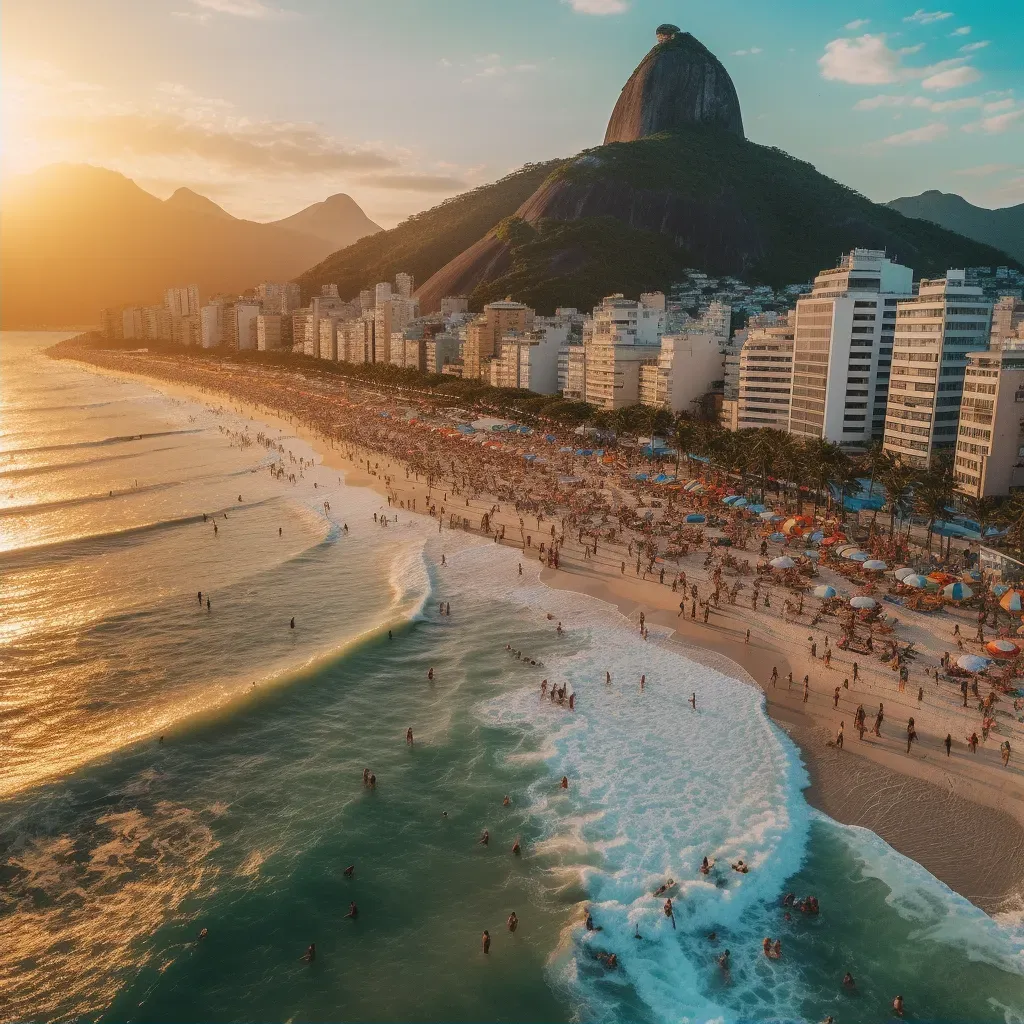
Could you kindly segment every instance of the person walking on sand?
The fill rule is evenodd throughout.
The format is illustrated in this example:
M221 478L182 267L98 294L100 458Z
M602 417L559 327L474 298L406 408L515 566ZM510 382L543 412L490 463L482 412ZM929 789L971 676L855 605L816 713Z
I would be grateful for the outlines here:
M691 695L690 702L691 706L694 711L696 710L696 695L694 691Z
M944 741L944 745L946 750L947 758L950 757L950 754L952 742L952 738L950 733L948 733Z
M837 685L834 690L834 696L833 694L834 704L834 709L837 709L840 696L840 686Z
M777 682L778 678L778 671L776 666L773 666L771 677L771 684L773 688L776 687Z
M882 703L880 703L876 716L872 732L876 737L881 738L880 730L884 719L884 708Z
M907 730L907 755L911 752L912 743L917 739L917 735L915 727L915 721L913 717L910 717L908 721Z
M809 698L809 676L805 675L803 682L803 691L802 702L806 704Z
M841 721L839 729L836 738L835 744L838 750L842 750L844 745L844 734L845 722Z

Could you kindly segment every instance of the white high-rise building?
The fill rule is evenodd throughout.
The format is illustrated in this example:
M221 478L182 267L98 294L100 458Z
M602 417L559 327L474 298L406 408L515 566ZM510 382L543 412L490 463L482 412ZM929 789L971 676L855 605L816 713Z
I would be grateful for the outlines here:
M896 309L898 299L912 295L912 270L888 259L883 251L856 249L843 257L838 267L817 274L811 292L797 301L793 361L793 379L789 431L800 436L823 438L833 442L863 444L883 434Z
M380 282L375 285L374 292L374 307L380 306L386 300L392 298L392 286L390 282Z
M374 348L373 362L388 363L392 362L391 339L393 334L401 331L410 321L419 317L419 302L415 299L405 299L390 294L385 298L378 298L373 313ZM400 355L404 364L404 347Z
M261 307L257 304L240 302L235 305L235 336L237 349L241 351L257 349L257 318L261 311Z
M263 282L257 286L257 297L261 301L264 312L270 314L288 314L301 306L300 286L294 282L277 283L269 282Z
M503 336L490 366L491 382L494 386L512 388L523 388L539 394L558 394L558 368L559 354L569 334L569 322L551 322L557 318L537 318L549 321L526 332L511 331Z
M192 284L182 287L168 288L165 292L165 300L164 305L172 317L198 316L200 312L198 285Z
M223 340L223 314L224 306L222 302L215 302L202 306L200 314L200 328L201 346L205 349L214 348L220 346Z
M145 337L143 307L133 306L122 309L122 338L127 339L141 339Z
M791 310L788 315L763 326L749 326L739 354L736 421L735 430L766 427L784 431L788 429L792 383L794 340L796 313Z
M616 294L604 299L583 326L583 341L585 349L585 379L583 400L603 410L611 411L638 403L640 399L640 367L642 363L656 361L659 355L665 320L665 311ZM571 355L566 375L571 375Z
M884 449L914 465L926 467L936 450L955 446L968 352L988 349L993 305L979 287L966 285L964 270L949 270L943 278L921 281L917 296L898 302L892 372L885 422Z

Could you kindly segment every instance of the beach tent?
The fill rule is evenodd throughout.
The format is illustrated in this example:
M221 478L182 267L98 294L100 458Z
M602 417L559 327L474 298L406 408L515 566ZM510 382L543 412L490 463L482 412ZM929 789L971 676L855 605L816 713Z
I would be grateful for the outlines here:
M739 495L729 495L722 498L722 504L728 505L732 505L737 502L741 499Z
M555 435L547 434L544 437L545 441L550 443L556 441L557 439Z
M794 560L787 556L780 556L771 560L770 564L773 568L782 570L794 568L796 564Z
M858 546L853 544L844 544L836 549L836 553L842 557L847 557L848 553L854 552L859 550Z
M957 601L966 600L972 597L974 592L966 583L958 582L949 584L943 588L942 593L947 599Z
M1001 659L1011 660L1017 657L1021 652L1021 648L1016 644L1011 641L1003 639L995 639L985 644L985 649L991 657Z
M1018 613L1024 610L1024 602L1022 602L1024 595L1021 591L1015 590L1008 590L1000 599L999 604L1005 611Z
M804 532L804 525L800 518L794 517L785 521L782 527L782 532L788 535L801 536Z
M824 600L833 598L837 596L837 591L833 587L826 585L821 585L814 588L812 592L813 596Z
M823 541L824 535L822 531L816 530L811 533L807 539L812 543L818 543Z
M873 598L864 595L855 597L850 600L850 606L857 609L872 609L877 607L877 601Z
M737 508L742 508L748 504L747 499L741 496L736 498L736 500L731 503L732 507Z
M968 570L963 573L961 578L966 582L980 582L982 579L982 573L977 570Z
M990 663L989 659L976 655L967 654L959 657L956 663L960 668L972 673L978 673L986 671Z
M863 567L868 570L877 571L883 571L887 569L887 563L882 560L874 559L869 559L863 562Z
M894 576L898 581L902 582L905 578L916 574L914 569L909 567L901 567L894 570Z
M460 434L469 435L476 433L475 428L468 424L457 424L456 428Z

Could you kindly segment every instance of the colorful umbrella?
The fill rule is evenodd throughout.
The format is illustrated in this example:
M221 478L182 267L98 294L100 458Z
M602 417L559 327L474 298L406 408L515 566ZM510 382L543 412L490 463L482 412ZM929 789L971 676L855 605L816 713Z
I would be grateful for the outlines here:
M803 552L804 556L805 557L813 561L819 560L820 556L820 552L812 549L808 549Z
M865 569L876 571L884 571L887 567L887 563L882 560L876 559L868 559L862 564Z
M859 551L860 550L844 555L845 559L861 562L866 562L871 560L869 552Z
M966 600L972 597L974 592L966 583L959 582L949 584L942 589L943 596L951 600L957 601Z
M774 519L775 515L774 511L766 511L759 513L759 517L764 520L767 521Z
M877 607L877 601L873 598L864 595L855 597L850 600L850 606L857 609L871 609Z
M969 655L963 655L957 659L957 665L961 668L969 672L978 673L986 671L990 663L989 660L981 656L968 654Z
M685 518L685 523L698 524L706 522L706 516L699 513L690 513Z
M985 649L992 657L1002 659L1012 659L1019 655L1021 650L1019 646L1011 641L1003 639L996 639L988 642L985 646Z
M905 585L918 589L925 589L930 585L930 581L925 577L918 574L911 574L904 577L901 582Z
M905 567L901 567L894 570L894 575L897 580L901 582L907 577L912 575L916 575L914 568Z
M1008 590L1000 599L999 603L1002 608L1009 612L1021 612L1024 608L1024 602L1022 602L1024 595L1021 591L1015 590Z
M768 536L770 541L777 543L783 543L787 539L785 535L777 531Z
M999 597L1001 597L1011 589L1009 585L998 583L993 583L991 587L992 593Z
M812 595L823 600L833 598L837 596L837 591L833 587L826 585L821 585L814 588L812 592Z

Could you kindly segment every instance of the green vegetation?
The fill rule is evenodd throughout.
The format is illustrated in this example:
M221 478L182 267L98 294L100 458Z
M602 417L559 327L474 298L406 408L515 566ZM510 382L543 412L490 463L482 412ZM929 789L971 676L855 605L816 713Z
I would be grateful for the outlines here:
M436 207L413 216L392 229L374 234L340 250L298 277L304 299L318 292L322 284L336 283L343 298L353 298L361 290L383 280L393 280L396 273L402 271L413 274L418 283L422 283L437 270L477 241L505 218L510 217L562 161L555 160L544 163L529 164L500 180L444 201Z

